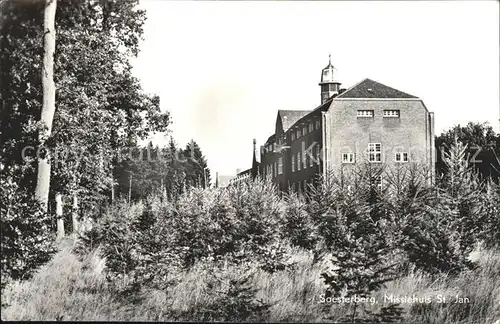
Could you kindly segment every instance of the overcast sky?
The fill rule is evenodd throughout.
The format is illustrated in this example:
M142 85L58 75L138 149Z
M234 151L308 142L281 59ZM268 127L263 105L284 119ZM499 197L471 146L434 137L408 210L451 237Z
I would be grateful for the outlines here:
M429 109L435 113L437 134L453 125L470 121L488 122L499 131L499 6L497 1L395 2L356 1L352 2L207 2L143 0L141 6L146 9L148 18L144 28L144 38L139 56L134 63L134 74L141 79L145 91L160 95L162 109L170 111L173 120L172 135L182 147L192 138L198 142L207 158L212 174L235 174L237 168L244 169L251 167L253 137L260 146L273 133L278 109L312 110L320 104L320 89L318 85L321 69L327 65L329 52L343 87L347 88L364 79L369 78L421 98ZM155 143L161 144L162 138L156 138Z

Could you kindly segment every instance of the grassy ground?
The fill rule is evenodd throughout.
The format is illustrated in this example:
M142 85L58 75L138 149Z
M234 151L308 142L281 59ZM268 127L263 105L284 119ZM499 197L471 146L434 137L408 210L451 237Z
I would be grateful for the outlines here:
M228 267L221 272L223 280L213 283L213 271L208 264L201 264L180 275L180 282L167 291L142 291L140 300L121 298L108 287L103 271L105 262L95 252L81 262L71 252L73 240L67 239L53 260L41 269L30 281L9 283L2 296L2 316L2 320L110 320L165 321L172 320L172 309L184 314L184 320L197 320L195 310L209 307L227 282L241 274L241 270ZM444 276L435 278L416 272L392 282L383 290L373 295L376 303L358 304L362 308L377 312L384 304L384 297L391 295L397 297L412 296L431 299L431 303L402 303L404 322L433 323L477 323L492 324L500 318L500 251L481 251L477 256L480 267L472 272L463 274L455 278ZM304 251L295 250L292 259L298 263L295 269L270 274L257 270L250 285L257 290L256 297L271 305L269 314L266 319L270 321L289 321L300 322L323 321L328 317L338 319L348 314L353 304L334 304L320 303L324 288L320 275L325 264L312 264L312 256ZM467 298L464 303L455 303L456 296ZM447 298L445 303L438 303L439 296Z

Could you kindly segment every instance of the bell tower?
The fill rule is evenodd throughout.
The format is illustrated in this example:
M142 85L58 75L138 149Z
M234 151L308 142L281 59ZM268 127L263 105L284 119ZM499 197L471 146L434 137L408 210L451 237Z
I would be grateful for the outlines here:
M321 104L323 104L330 98L334 95L339 93L341 83L336 80L336 70L331 63L331 55L329 55L329 63L322 71L321 77L321 81L319 84L321 88Z

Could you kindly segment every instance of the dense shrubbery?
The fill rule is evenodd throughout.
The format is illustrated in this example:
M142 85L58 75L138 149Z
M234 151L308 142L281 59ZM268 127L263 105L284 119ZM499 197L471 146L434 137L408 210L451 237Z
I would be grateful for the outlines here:
M449 167L448 173L432 187L426 179L426 171L415 165L407 165L390 171L365 165L338 174L328 173L306 194L280 194L268 180L247 181L225 188L189 189L172 201L153 195L141 202L130 204L124 201L115 204L92 228L80 237L74 251L83 257L96 250L105 261L105 273L114 291L123 292L117 296L142 296L151 291L168 291L182 287L187 272L200 271L205 278L199 282L200 289L213 292L211 297L187 309L174 307L177 301L169 300L165 310L170 318L182 320L264 320L272 305L258 297L259 292L250 285L257 272L271 275L290 274L302 267L294 262L293 249L305 251L312 256L311 265L323 279L321 286L326 297L370 297L383 291L385 286L417 271L431 278L458 278L467 274L474 265L468 258L473 248L481 241L487 246L496 246L490 238L498 238L499 187L493 183L482 183L463 161L463 147L457 145L445 159ZM355 304L343 308L341 313L331 313L331 307L322 308L324 318L353 320L392 321L405 317L399 304L392 304L377 308ZM376 178L383 173L384 185L379 187ZM302 302L306 303L308 293L303 293Z
M281 240L281 226L285 208L274 187L269 183L258 181L220 190L209 189L205 190L193 188L179 197L177 201L171 202L152 196L145 202L128 207L125 203L116 206L98 222L97 226L83 235L75 250L79 254L85 254L100 245L102 254L106 259L109 278L120 279L126 283L128 288L140 285L159 287L165 287L178 271L191 267L197 262L203 260L212 260L221 265L233 264L252 263L267 271L275 271L285 268L285 245Z
M464 161L464 148L458 143L444 159L450 170L431 187L424 171L417 165L407 165L390 171L365 165L341 173L337 176L329 172L305 195L295 193L280 195L268 180L247 181L226 188L204 189L190 188L173 202L152 196L142 203L129 206L125 202L114 206L92 231L86 233L77 249L88 252L99 245L106 260L108 277L127 289L142 287L162 289L177 282L180 273L197 265L210 264L211 268L223 273L228 266L245 267L249 265L270 272L293 268L286 251L292 246L311 251L315 257L314 263L327 259L330 265L322 271L327 296L367 297L384 288L386 283L418 269L432 275L456 275L474 266L467 256L482 238L499 236L496 221L498 217L498 188L493 182L485 186ZM245 287L243 278L227 281L225 293L194 313L172 314L182 319L244 320L248 310L237 308L244 304L264 311L267 306L252 298L252 290ZM345 313L346 319L391 320L401 318L401 309L395 304L374 312L357 305ZM382 174L385 184L380 188L376 180ZM241 315L228 316L233 312Z
M1 248L1 275L2 289L8 279L26 279L31 277L37 268L47 262L55 251L54 240L54 236L51 227L51 218L42 209L29 193L19 186L14 175L2 173L0 180Z

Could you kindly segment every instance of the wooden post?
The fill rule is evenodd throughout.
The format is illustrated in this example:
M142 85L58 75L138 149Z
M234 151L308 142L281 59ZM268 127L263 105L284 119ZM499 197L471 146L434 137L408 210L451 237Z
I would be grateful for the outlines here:
M65 235L64 225L63 212L62 195L58 192L55 197L56 203L56 208L57 228L57 239L62 239Z
M132 174L130 174L129 179L129 187L128 200L129 206L131 202L131 196L132 180Z
M73 194L72 215L72 220L73 232L74 234L78 233L78 228L79 226L77 217L78 215L78 198L76 193Z

